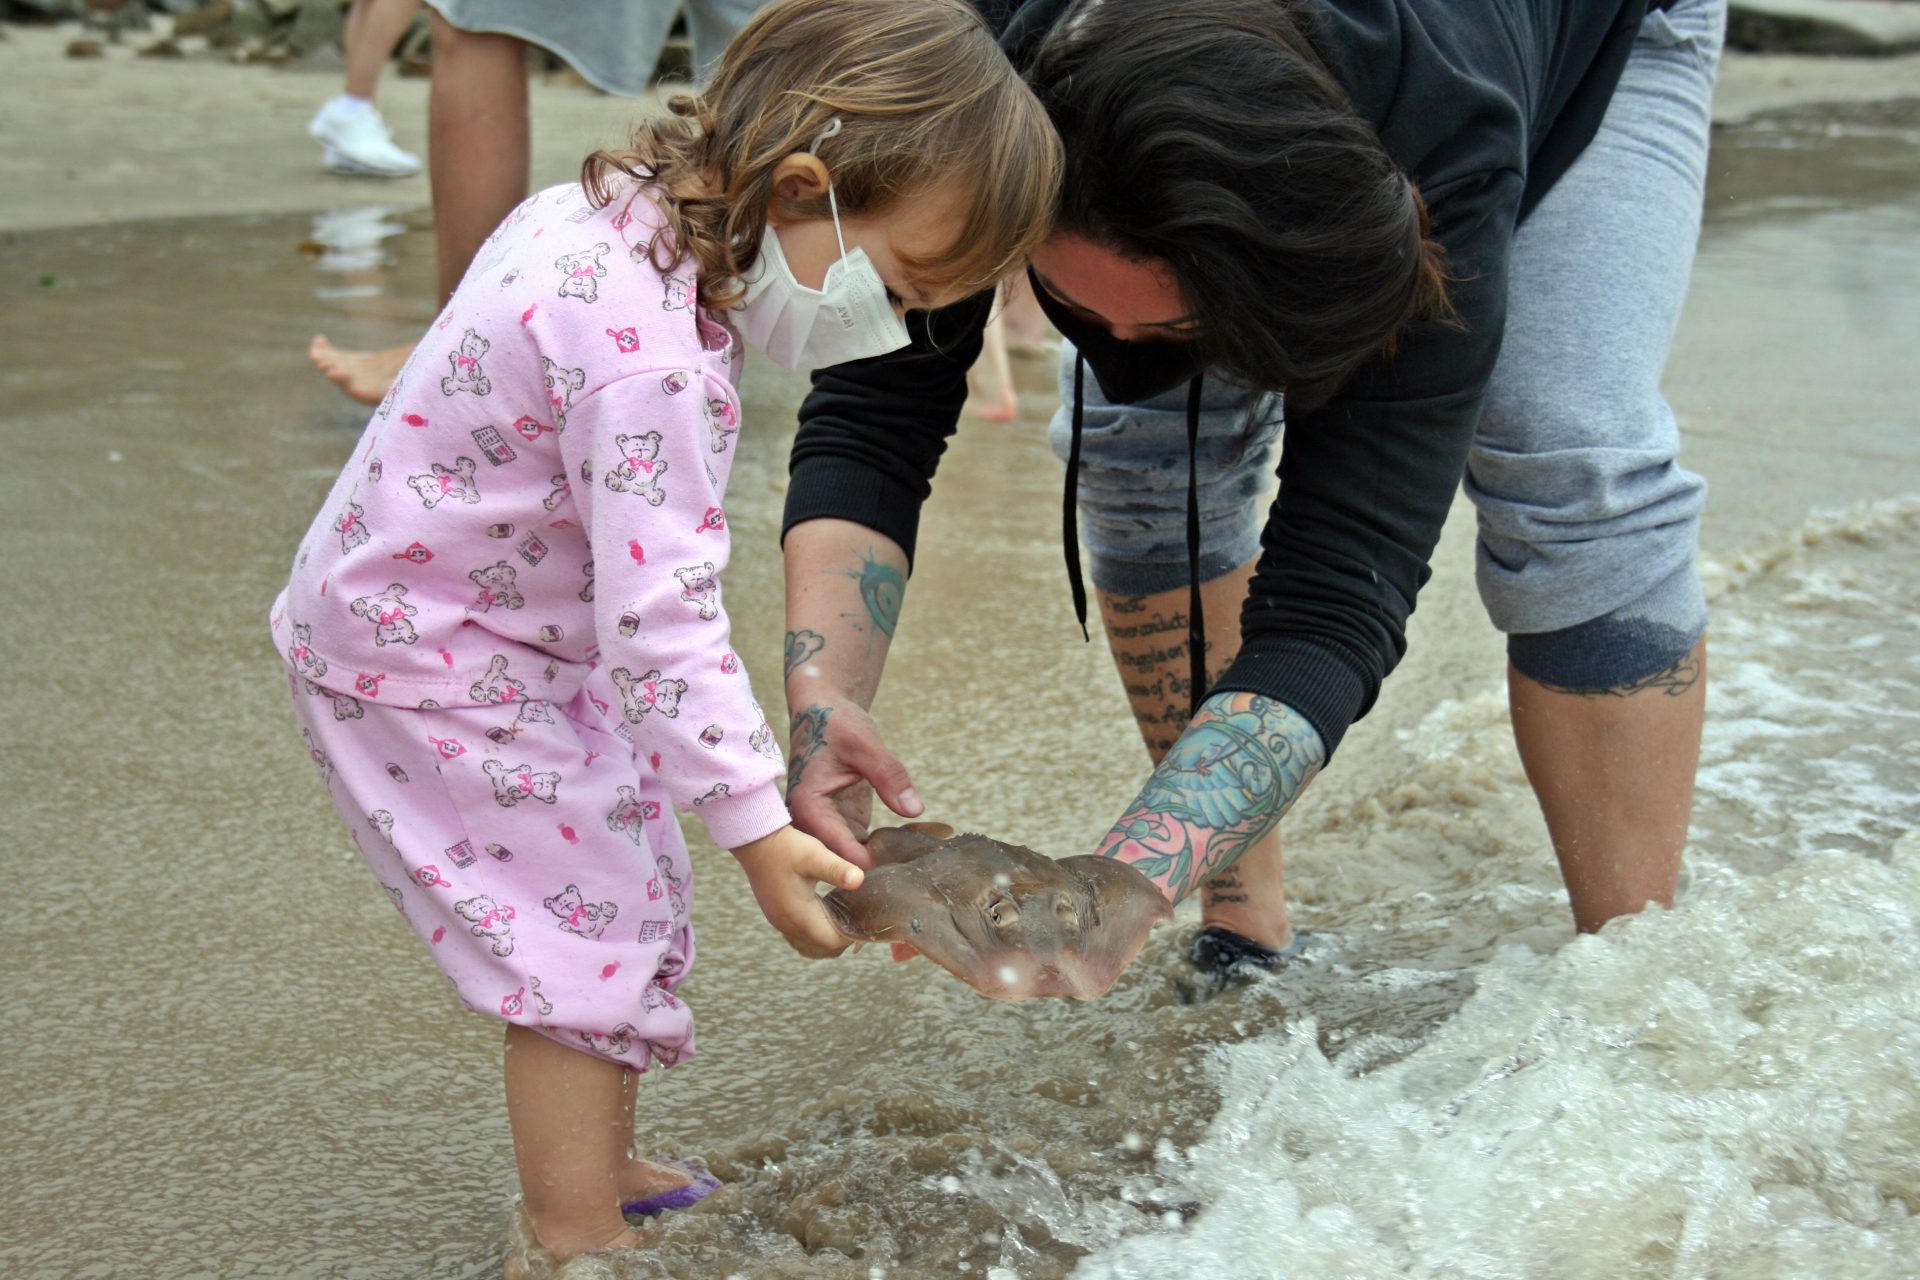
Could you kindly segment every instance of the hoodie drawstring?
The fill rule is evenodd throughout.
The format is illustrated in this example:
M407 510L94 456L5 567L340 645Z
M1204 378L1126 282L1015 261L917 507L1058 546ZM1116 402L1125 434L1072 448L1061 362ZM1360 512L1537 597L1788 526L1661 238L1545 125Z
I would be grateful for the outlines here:
M1204 375L1197 375L1190 381L1187 408L1187 462L1186 544L1189 575L1189 609L1188 642L1190 665L1190 715L1196 712L1207 691L1205 624L1199 572L1200 528L1197 487L1197 446ZM1070 443L1067 461L1063 505L1063 547L1075 614L1085 639L1090 642L1087 620L1087 595L1082 573L1077 528L1077 486L1083 438L1085 358L1076 352Z
M1064 550L1075 614L1083 633L1083 639L1090 643L1090 635L1087 625L1087 596L1082 574L1077 529L1077 484L1081 453L1083 429L1083 395L1085 359L1076 352L1069 455L1067 459L1063 511Z
M1190 610L1188 639L1190 663L1190 716L1196 713L1207 691L1205 626L1199 569L1200 529L1197 489L1197 446L1203 375L1196 375L1190 383L1187 408L1188 484L1187 489L1186 534L1189 574Z

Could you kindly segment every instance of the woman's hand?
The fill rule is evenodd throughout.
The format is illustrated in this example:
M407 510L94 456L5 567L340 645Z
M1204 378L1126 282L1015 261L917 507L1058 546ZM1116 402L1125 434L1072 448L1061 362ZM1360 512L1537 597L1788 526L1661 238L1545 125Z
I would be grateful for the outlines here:
M920 816L924 809L905 767L885 746L870 715L854 698L815 688L807 697L795 699L788 768L787 802L796 826L823 842L834 854L864 868L873 865L864 844L869 832L875 791L893 812L908 819Z
M832 923L818 896L816 884L822 882L849 890L857 889L865 877L861 868L839 858L821 842L790 825L731 851L742 867L765 918L797 952L810 958L828 958L842 953L851 943Z
M911 818L921 815L922 806L904 766L887 750L867 710L875 696L903 601L908 562L900 546L875 530L844 520L821 517L791 527L784 538L787 602L785 684L791 729L788 762L788 804L796 826L825 843L838 856L865 868L872 865L865 848L875 790L894 813Z

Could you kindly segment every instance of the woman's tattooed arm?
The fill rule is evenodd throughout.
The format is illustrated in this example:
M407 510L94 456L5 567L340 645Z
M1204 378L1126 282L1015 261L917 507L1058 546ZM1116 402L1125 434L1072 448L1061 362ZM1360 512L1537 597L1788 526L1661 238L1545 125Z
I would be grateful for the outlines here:
M807 766L826 743L827 724L832 707L809 706L791 717L790 739L792 751L788 766L788 784L790 790L798 784Z
M800 524L788 531L784 546L787 611L785 678L791 711L797 713L827 695L839 702L849 697L863 708L871 705L901 613L907 570L906 556L894 543L864 527L844 521L823 519Z
M1219 693L1208 698L1096 852L1131 863L1161 886L1171 901L1177 902L1231 865L1276 824L1324 763L1325 753L1319 735L1305 719L1289 707L1254 693Z

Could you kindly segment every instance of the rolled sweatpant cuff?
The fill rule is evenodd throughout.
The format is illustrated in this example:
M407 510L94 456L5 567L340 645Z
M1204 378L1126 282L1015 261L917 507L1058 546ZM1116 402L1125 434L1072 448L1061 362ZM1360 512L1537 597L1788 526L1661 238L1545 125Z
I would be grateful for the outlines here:
M1707 620L1704 592L1695 566L1690 561L1635 600L1600 616L1571 626L1540 632L1508 634L1508 659L1519 673L1550 688L1585 693L1618 690L1673 668L1692 651L1704 633Z

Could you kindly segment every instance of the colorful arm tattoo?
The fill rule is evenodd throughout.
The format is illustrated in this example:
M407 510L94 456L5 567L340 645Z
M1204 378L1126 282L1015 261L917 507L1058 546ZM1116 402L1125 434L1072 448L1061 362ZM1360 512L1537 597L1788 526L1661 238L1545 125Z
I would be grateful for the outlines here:
M1272 829L1325 761L1325 750L1315 729L1293 709L1254 693L1220 693L1209 697L1095 852L1129 862L1156 882L1175 903L1233 864L1248 848Z

